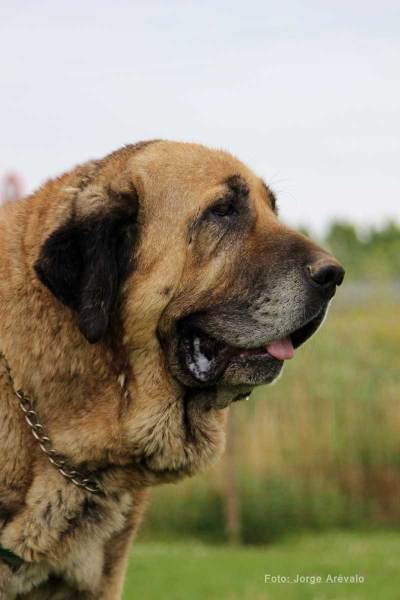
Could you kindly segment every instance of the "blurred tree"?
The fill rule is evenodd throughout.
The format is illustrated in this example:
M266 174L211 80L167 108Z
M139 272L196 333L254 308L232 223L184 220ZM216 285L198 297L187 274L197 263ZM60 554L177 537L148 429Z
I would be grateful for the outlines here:
M391 220L381 229L372 228L364 234L362 240L353 224L342 222L335 222L331 225L326 238L326 244L331 252L343 263L350 278L357 280L375 280L400 279L400 227Z

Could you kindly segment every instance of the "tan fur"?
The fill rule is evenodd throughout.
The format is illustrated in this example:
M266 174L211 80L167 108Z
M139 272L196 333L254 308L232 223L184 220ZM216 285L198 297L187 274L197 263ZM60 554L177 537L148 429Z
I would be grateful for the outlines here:
M167 333L170 323L214 295L222 298L228 286L234 285L235 271L207 253L212 240L204 238L204 261L189 253L187 225L219 191L225 178L238 174L246 178L252 193L259 222L246 251L255 255L261 230L287 232L269 208L267 195L258 178L233 156L197 145L163 142L124 148L103 160L90 162L48 182L33 195L0 209L0 349L10 366L16 387L31 397L57 451L65 456L71 466L82 463L100 482L105 495L94 497L65 480L47 460L30 433L3 365L0 361L0 402L3 418L0 422L0 518L0 543L27 561L14 575L0 560L0 599L16 600L69 598L118 600L121 596L129 546L144 510L150 486L191 475L211 464L223 451L226 410L210 408L200 394L195 402L185 403L183 388L171 375L156 333L161 324ZM128 193L133 183L139 195L140 242L135 267L123 287L120 319L115 323L115 344L107 338L92 346L80 333L75 312L61 304L37 278L33 266L47 237L68 219L72 209L81 217L111 210L119 193ZM188 440L183 422L190 422L193 436ZM78 511L88 501L84 518Z

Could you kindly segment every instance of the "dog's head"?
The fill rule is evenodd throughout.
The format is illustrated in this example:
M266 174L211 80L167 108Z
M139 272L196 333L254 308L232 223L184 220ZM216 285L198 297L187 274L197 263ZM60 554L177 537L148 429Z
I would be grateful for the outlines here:
M289 229L278 220L275 196L267 186L243 164L227 153L192 144L157 141L124 148L101 161L84 165L62 179L62 221L44 241L35 268L39 278L59 300L76 311L81 332L91 344L106 339L110 319L117 310L122 324L123 343L128 352L142 352L143 356L156 355L166 374L186 387L223 386L236 389L239 395L262 383L271 383L280 373L284 360L292 357L294 350L313 335L324 319L329 303L344 275L343 267L331 256L307 238Z

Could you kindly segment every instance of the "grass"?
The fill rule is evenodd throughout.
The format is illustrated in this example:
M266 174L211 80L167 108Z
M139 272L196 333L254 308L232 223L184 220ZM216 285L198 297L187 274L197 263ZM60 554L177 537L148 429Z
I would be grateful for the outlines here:
M265 548L255 547L230 548L193 543L147 543L139 542L134 546L126 582L124 600L139 598L143 600L242 600L339 600L346 598L361 600L398 600L400 596L400 534L384 532L367 533L332 532L324 534L304 535L283 539L278 543ZM295 578L297 574L303 576L320 576L324 582L328 576L364 576L364 583L265 583L264 578L266 574Z

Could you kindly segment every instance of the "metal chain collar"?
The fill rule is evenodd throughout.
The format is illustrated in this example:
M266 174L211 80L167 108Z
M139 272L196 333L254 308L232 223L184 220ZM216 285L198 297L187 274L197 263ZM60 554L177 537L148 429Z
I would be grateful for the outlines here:
M10 368L4 355L0 352L0 357L4 362L6 371L12 386L13 391L19 401L19 405L25 416L26 421L30 427L34 437L38 442L41 449L47 456L50 463L56 467L63 477L69 480L75 485L92 493L100 493L101 491L96 482L87 478L78 471L67 466L63 458L55 450L49 437L44 427L40 422L37 412L33 408L32 400L24 394L22 390L16 390Z

